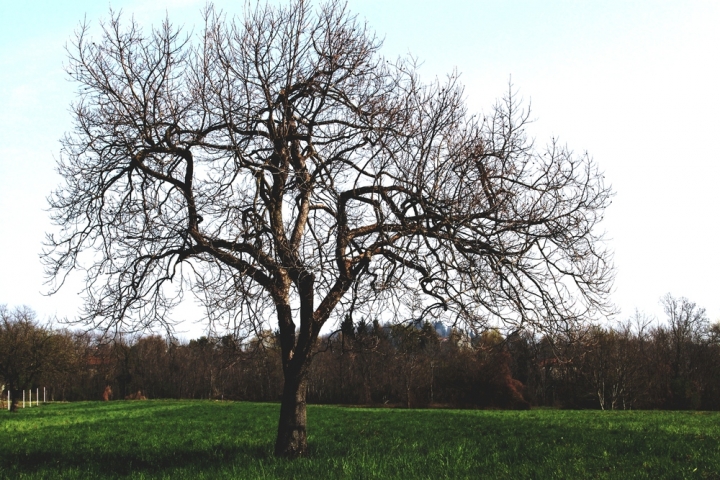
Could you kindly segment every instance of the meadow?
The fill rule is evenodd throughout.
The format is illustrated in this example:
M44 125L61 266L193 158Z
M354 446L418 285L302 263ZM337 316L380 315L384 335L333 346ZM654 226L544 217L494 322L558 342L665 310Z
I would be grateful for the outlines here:
M244 479L409 478L720 478L720 413L708 412L532 410L528 411L380 409L314 405L308 406L310 457L293 461L273 458L272 453L279 404L153 400L149 401L85 402L43 405L19 410L18 414L0 411L0 478L239 478Z

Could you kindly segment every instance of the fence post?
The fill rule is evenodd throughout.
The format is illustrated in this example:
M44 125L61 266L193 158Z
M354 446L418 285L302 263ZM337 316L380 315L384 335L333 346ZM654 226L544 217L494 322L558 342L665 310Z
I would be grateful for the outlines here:
M46 387L44 387L44 403L47 403L46 398Z
M30 389L28 390L29 398L29 408L32 407L32 390Z
M39 406L39 387L37 387L36 390L36 406L40 407Z
M23 388L23 408L25 408L25 391Z
M12 410L11 409L11 395L9 387L8 390L8 396L7 394L8 402L8 411Z

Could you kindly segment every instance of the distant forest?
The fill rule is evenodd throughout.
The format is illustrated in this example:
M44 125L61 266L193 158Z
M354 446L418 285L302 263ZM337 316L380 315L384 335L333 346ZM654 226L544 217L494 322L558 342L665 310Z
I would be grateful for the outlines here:
M663 300L667 318L665 323L649 322L640 314L615 328L591 325L552 337L522 331L505 335L493 329L474 334L438 323L418 322L387 326L375 321L344 322L338 331L321 339L311 369L307 400L312 403L425 407L494 408L526 409L532 406L605 409L687 409L720 410L720 324L710 324L703 309L685 299L667 296ZM96 334L54 329L39 324L33 311L27 308L9 309L0 305L0 382L5 390L46 389L48 400L63 401L138 398L171 398L279 401L283 380L277 334L266 330L249 338L203 337L183 343L159 336L118 336L110 340Z

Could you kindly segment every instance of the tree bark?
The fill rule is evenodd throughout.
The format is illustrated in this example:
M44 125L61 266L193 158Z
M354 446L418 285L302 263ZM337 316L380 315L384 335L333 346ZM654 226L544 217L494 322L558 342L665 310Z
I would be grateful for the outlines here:
M281 408L275 450L275 456L294 458L307 456L308 450L306 427L306 404L307 376L301 372L286 372L281 404Z

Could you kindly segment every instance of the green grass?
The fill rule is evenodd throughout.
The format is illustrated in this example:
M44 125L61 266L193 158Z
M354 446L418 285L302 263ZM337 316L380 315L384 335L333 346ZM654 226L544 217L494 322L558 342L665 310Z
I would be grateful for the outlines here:
M521 411L415 410L349 408L330 406L310 406L308 414L311 457L290 462L271 456L279 405L267 404L197 401L141 401L137 402L84 402L27 408L14 415L0 411L0 478L306 478L316 480L335 478L453 478L720 478L720 413L699 412L617 412L541 410Z

